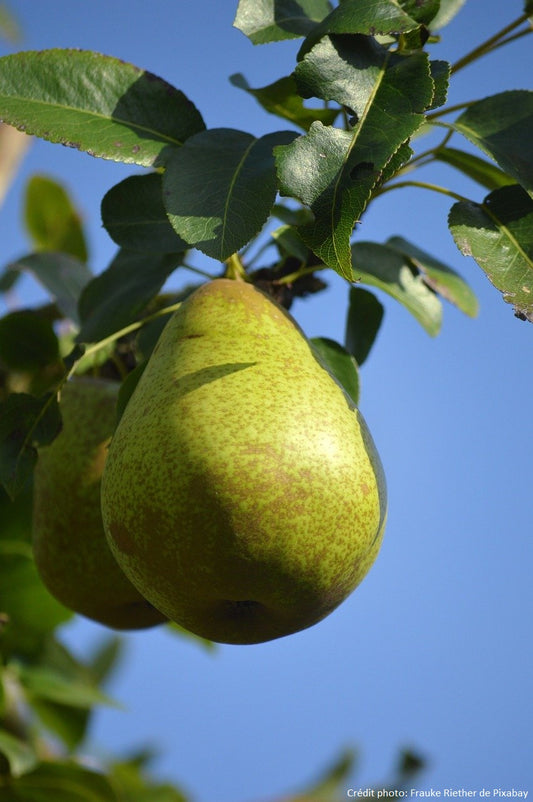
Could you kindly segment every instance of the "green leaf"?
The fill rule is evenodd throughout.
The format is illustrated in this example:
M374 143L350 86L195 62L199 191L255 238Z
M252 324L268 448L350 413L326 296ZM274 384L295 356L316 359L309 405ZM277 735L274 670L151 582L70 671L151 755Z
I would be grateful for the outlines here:
M533 150L531 146L533 139L533 91L516 90L501 93L484 99L470 105L454 123L453 127L496 161L503 170L520 184L533 196Z
M418 22L405 13L396 0L345 0L317 25L313 27L302 45L298 54L298 60L302 59L323 36L334 34L361 34L370 36L406 33L418 28Z
M350 749L345 749L321 775L312 784L305 789L304 793L295 797L293 802L325 802L344 797L350 774L353 772L356 758L356 753Z
M345 348L355 359L359 367L363 364L367 357L375 340L383 319L384 308L374 294L360 287L351 287L349 294L349 304L346 323L345 336Z
M326 0L240 0L233 25L240 30L255 44L260 44L305 36L311 29L331 11L331 4Z
M24 487L13 501L8 495L4 488L0 484L0 539L19 540L26 542L30 542L32 537L32 516L33 494L33 485L32 481L28 481Z
M296 227L289 225L284 225L272 231L271 236L275 242L281 254L295 257L302 265L307 263L310 252L301 237Z
M217 650L219 644L197 635L182 627L176 623L171 621L166 625L166 629L184 639L193 643L206 651L211 653Z
M81 218L64 187L49 177L41 175L33 175L27 183L24 214L27 229L33 240L36 250L41 251L55 251L71 255L85 264L89 255L81 223Z
M10 775L17 778L35 767L37 763L37 757L34 751L29 744L12 735L4 730L0 728L0 753L7 761L9 768Z
M516 183L514 179L505 173L492 163L486 160L462 150L448 147L440 147L434 150L435 158L454 167L489 190Z
M78 301L83 289L93 276L90 270L85 264L74 257L61 253L40 253L38 254L30 254L19 259L10 265L11 270L19 272L25 271L34 276L39 283L48 291L65 317L76 323L79 323L77 307Z
M501 291L506 302L514 305L516 315L533 321L533 201L521 186L515 185L498 189L489 194L482 204L462 201L454 204L450 212L448 223L456 244L462 253L473 257L495 287Z
M345 348L333 340L328 338L311 338L310 342L320 361L336 379L356 405L359 399L359 380L357 364L353 356L349 354Z
M211 257L223 261L236 252L261 230L269 215L276 196L276 179L273 154L273 146L293 141L294 132L277 132L258 138L244 132L231 129L211 129L190 138L181 150L176 150L169 160L163 177L164 197L169 219L180 237Z
M87 710L96 705L104 705L118 707L118 705L108 697L97 687L81 680L80 678L76 679L69 675L65 675L53 669L39 666L21 666L18 671L20 682L30 703L36 700L42 700L52 702L70 707L79 708Z
M431 336L435 336L440 330L442 319L442 306L437 296L427 285L422 276L414 267L412 261L388 246L370 242L357 242L352 246L354 277L364 284L379 288L401 303L415 318Z
M234 74L229 78L232 84L246 91L253 96L266 111L292 123L307 131L314 120L319 120L326 125L331 125L339 115L339 109L306 108L299 93L293 76L284 77L269 85L258 89L252 89L242 74Z
M37 460L37 452L36 447L49 444L59 433L62 424L56 394L49 393L39 398L23 393L10 394L0 405L0 481L12 499L23 490Z
M8 314L0 319L0 360L9 370L18 371L35 371L59 361L59 343L51 322L36 310L30 310L19 310Z
M176 233L169 221L165 208L162 195L163 191L162 176L158 172L145 175L133 176L127 178L109 190L102 200L101 211L103 224L111 237L117 244L129 250L156 253L173 253L184 252L189 247Z
M189 136L205 128L201 115L184 94L157 76L115 58L88 51L53 49L42 51L27 51L0 58L0 118L19 129L51 141L79 149L98 157L145 166L161 163L163 150L181 145Z
M79 302L79 312L82 325L77 338L78 342L97 342L109 336L135 321L144 310L149 302L159 291L168 277L180 263L180 254L150 254L121 250L107 269L96 277L85 287Z
M1 648L4 655L11 653L33 657L41 650L43 642L59 624L63 623L72 617L72 613L56 601L48 592L41 581L34 563L31 546L21 541L0 540L0 612L7 616L8 621L2 632L0 639Z
M438 12L441 4L441 0L398 0L399 4L405 13L418 23L427 26L434 19Z
M32 771L12 780L8 786L0 787L0 802L49 802L95 802L120 802L108 779L101 773L87 769L73 762L42 762Z
M435 109L441 106L446 102L447 98L449 84L449 80L451 72L451 66L448 62L441 60L432 60L429 65L434 87L433 97L431 103L428 107L428 110Z
M440 9L436 16L433 19L430 26L432 32L439 30L449 23L461 9L464 4L465 4L466 0L441 0L440 5Z
M318 96L326 100L333 100L348 108L354 119L353 129L346 131L313 123L308 133L287 146L275 149L281 193L295 197L311 208L314 214L314 222L301 228L300 232L305 242L323 262L348 280L352 280L350 238L354 225L364 210L374 187L379 183L388 164L399 149L405 157L405 142L423 122L423 110L432 101L433 85L426 54L419 53L408 56L395 55L369 37L357 36L324 38L300 63L295 73L302 96Z
M478 314L479 306L476 296L465 280L454 270L426 252L401 237L393 237L387 240L386 245L394 249L411 260L420 272L426 284L438 294L456 306L468 316L474 317Z

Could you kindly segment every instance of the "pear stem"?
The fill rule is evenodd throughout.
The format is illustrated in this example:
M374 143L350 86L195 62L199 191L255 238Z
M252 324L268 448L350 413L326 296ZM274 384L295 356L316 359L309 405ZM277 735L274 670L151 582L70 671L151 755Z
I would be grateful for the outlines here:
M238 254L234 253L225 262L226 266L225 277L231 279L245 281L247 280L247 275L241 260Z

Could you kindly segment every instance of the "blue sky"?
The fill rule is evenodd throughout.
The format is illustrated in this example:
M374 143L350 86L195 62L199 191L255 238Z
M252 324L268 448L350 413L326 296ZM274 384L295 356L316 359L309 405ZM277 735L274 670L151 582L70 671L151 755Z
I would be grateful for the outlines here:
M360 762L353 788L386 780L399 748L408 746L428 757L429 765L421 780L421 788L521 788L533 791L531 748L533 657L530 635L533 549L530 444L533 436L531 325L518 321L472 260L461 257L445 227L450 200L418 189L384 195L365 219L356 236L381 242L400 233L462 272L478 295L481 314L473 321L447 305L441 334L432 340L400 305L383 296L385 322L362 374L361 407L380 450L388 478L390 510L384 545L375 567L357 591L329 619L306 631L275 642L249 647L219 646L214 656L160 629L126 637L126 657L110 689L128 711L104 710L96 716L92 743L115 751L144 744L161 749L156 765L162 775L182 784L198 802L252 802L292 791L311 779L348 744L360 750ZM253 87L263 85L293 70L297 42L255 48L231 25L237 3L110 0L76 4L65 0L17 0L16 9L25 36L20 48L79 47L111 54L153 71L183 90L199 107L209 127L228 126L260 134L283 127L226 79L234 72L243 72ZM83 213L89 237L93 270L102 270L115 251L99 219L100 198L115 183L136 171L44 142L34 143L0 213L4 263L28 251L20 219L24 182L33 172L44 172L65 183ZM459 73L449 101L456 103L513 88L531 88L532 42L527 38ZM434 57L452 61L521 13L520 1L469 0L433 51ZM308 334L343 339L347 286L332 274L326 294L295 306L293 313ZM81 653L103 636L102 628L81 620L64 630L65 640ZM484 191L443 166L424 175L478 201ZM18 291L21 304L40 298L28 279Z

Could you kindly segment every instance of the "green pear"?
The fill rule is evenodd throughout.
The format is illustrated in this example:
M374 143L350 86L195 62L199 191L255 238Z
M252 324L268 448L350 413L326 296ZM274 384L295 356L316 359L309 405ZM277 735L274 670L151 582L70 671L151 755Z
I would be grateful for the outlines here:
M119 387L118 383L88 378L79 378L67 383L61 391L60 405L63 421L62 431L50 445L40 449L34 477L33 522L33 543L36 566L43 582L53 596L68 608L115 629L132 629L148 627L164 621L165 617L140 594L121 571L108 546L103 528L100 506L101 477L107 455L107 449L116 419L115 411Z
M140 592L175 622L198 635L214 641L241 644L263 642L305 629L324 618L351 593L368 571L379 550L386 516L386 488L381 462L364 420L346 393L317 359L307 339L288 314L250 283L219 278L202 286L185 300L167 324L113 436L102 481L102 508L105 531L118 563Z

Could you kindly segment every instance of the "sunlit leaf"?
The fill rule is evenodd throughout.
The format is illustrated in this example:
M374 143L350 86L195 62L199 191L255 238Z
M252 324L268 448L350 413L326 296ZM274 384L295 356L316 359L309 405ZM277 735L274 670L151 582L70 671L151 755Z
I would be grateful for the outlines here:
M435 158L454 167L489 190L516 183L515 179L505 173L492 163L475 155L459 149L451 148L446 146L435 149L434 154Z
M260 44L305 36L311 29L331 11L331 4L326 0L240 0L234 22L234 26L240 30L255 44Z
M401 303L415 318L431 336L435 336L440 330L442 319L442 305L435 293L429 288L421 275L414 267L410 260L394 249L374 242L357 242L352 247L354 277L363 284L379 288Z
M454 128L465 136L482 150L492 157L507 174L511 176L533 196L533 150L531 146L533 139L533 91L515 90L501 93L484 99L470 105L454 123Z
M324 36L334 34L361 34L370 36L405 33L416 29L419 23L407 14L396 0L345 0L317 25L313 27L302 45L298 54L299 61Z
M401 237L393 237L387 240L386 245L393 248L413 261L421 273L429 287L469 316L474 318L477 314L479 307L477 299L469 285L456 271L423 250Z
M473 257L496 288L502 292L505 301L513 305L517 315L533 321L533 201L522 187L515 185L498 189L489 194L482 204L470 202L458 202L451 209L448 222L455 241L462 253Z
M422 123L424 110L433 98L433 83L426 54L420 53L409 56L396 56L369 37L357 36L324 38L299 64L295 74L300 94L335 101L348 108L353 120L353 127L347 131L314 123L308 133L287 146L275 149L281 192L306 204L314 212L314 221L299 230L304 241L322 261L348 280L352 280L350 238L354 225L364 210L374 187L381 181L383 171L399 149L405 157L405 143Z
M0 119L28 133L84 151L96 156L121 162L150 166L161 161L164 149L181 145L187 138L205 127L199 112L184 94L159 77L118 59L93 52L68 49L20 52L0 58Z
M276 178L273 154L274 146L292 141L296 135L292 132L285 131L268 134L260 138L232 129L211 129L189 139L182 149L176 150L168 162L163 178L164 198L170 221L177 232L184 240L213 258L224 260L240 249L261 230L269 215L276 196Z
M433 32L439 30L449 23L461 9L464 4L465 4L466 0L441 0L440 5L440 9L431 22L430 27Z
M290 122L307 131L312 123L317 120L326 125L331 125L339 115L339 109L313 108L308 108L304 106L302 97L298 93L296 84L293 76L284 77L273 83L261 88L252 89L242 74L234 74L230 79L233 85L245 90L254 97L266 111Z

